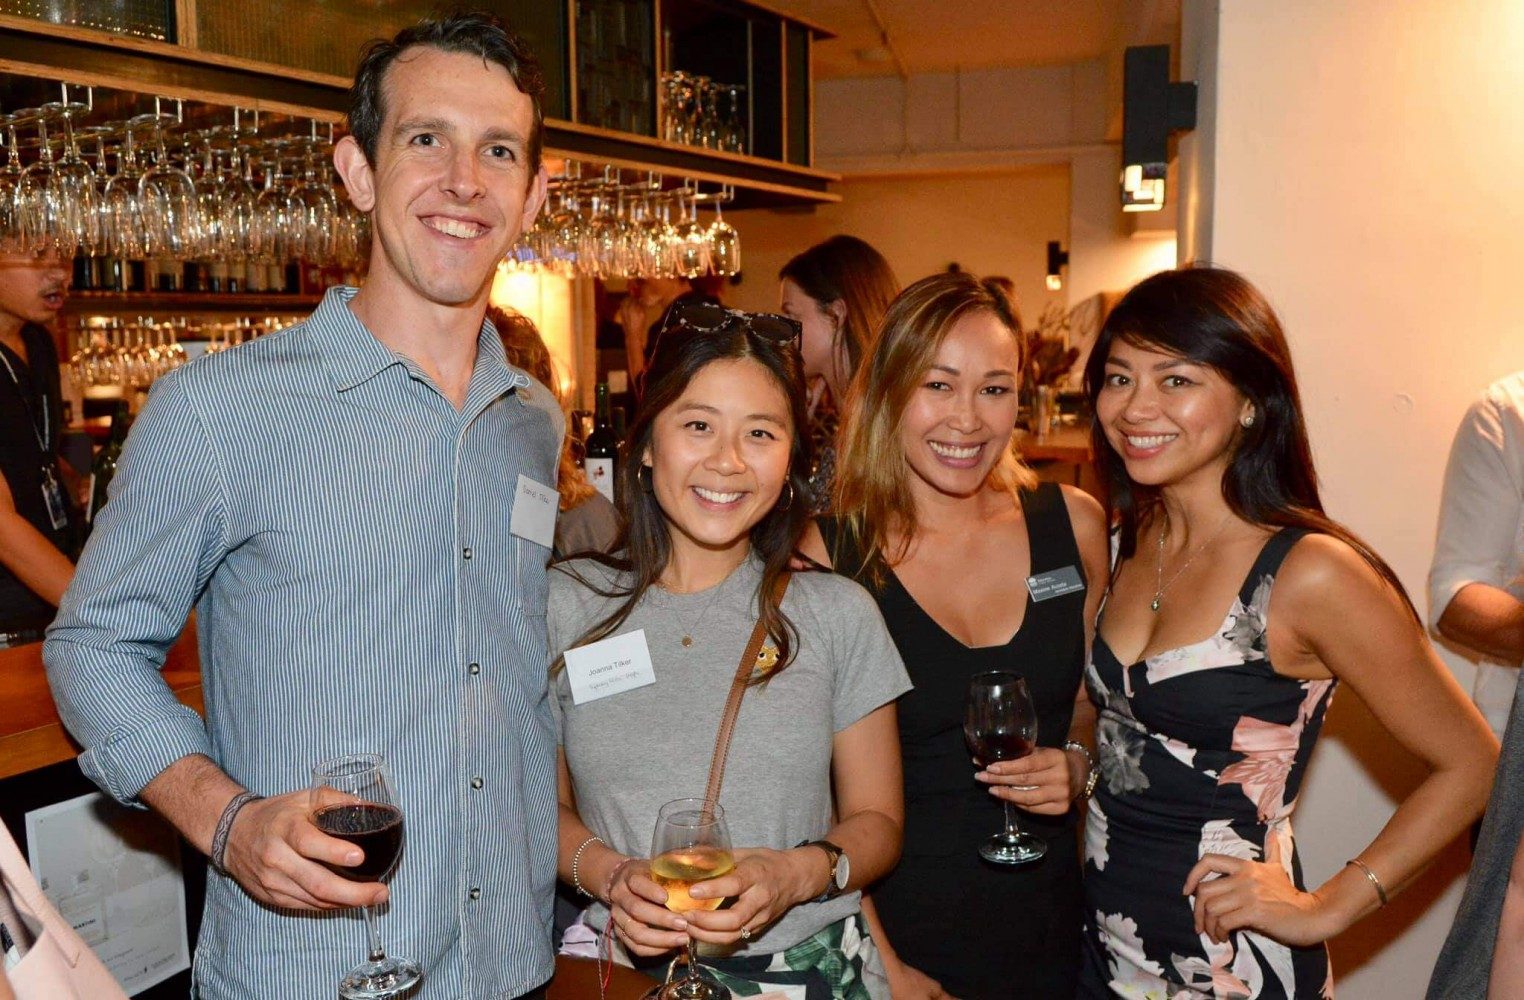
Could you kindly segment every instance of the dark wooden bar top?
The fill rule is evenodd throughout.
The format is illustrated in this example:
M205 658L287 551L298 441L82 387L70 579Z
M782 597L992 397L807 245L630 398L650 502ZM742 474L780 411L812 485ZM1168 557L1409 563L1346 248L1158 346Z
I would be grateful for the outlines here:
M41 642L0 650L0 780L71 759L81 751L65 730L55 708L43 667ZM192 622L169 653L163 671L164 678L179 700L200 712L204 710L194 627Z

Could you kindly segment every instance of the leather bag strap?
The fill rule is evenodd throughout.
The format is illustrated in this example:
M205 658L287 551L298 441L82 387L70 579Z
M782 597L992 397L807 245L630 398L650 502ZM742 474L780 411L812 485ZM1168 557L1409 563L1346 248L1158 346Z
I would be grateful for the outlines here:
M718 731L704 798L706 804L718 802L729 747L741 703L754 671L766 637L765 625L760 616L742 654L731 686ZM775 589L780 603L789 583L789 572L779 576Z

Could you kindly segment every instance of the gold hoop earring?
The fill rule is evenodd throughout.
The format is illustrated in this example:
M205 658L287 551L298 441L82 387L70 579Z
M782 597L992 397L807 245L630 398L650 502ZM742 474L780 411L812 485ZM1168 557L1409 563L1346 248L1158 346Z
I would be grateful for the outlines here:
M777 511L787 511L791 506L794 500L794 488L791 480L786 480L785 485L787 489L787 498L776 506Z
M643 464L637 468L636 478L638 483L645 492L649 493L654 492L654 480L649 476L643 476L643 473L651 473L651 467Z

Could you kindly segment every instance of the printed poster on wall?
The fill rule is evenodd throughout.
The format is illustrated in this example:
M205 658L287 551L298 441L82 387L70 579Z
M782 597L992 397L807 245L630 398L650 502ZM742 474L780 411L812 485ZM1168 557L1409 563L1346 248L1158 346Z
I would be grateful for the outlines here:
M25 813L25 827L31 871L49 900L97 954L128 994L137 994L189 967L185 892L176 833L167 823L148 811L127 809L96 792Z

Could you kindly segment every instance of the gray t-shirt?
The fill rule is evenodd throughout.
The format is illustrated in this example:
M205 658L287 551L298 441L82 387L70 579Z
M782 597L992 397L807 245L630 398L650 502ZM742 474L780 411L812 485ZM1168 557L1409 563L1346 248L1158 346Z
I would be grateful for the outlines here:
M756 620L756 598L762 566L753 556L716 587L682 596L651 587L617 635L644 629L656 683L575 706L564 670L553 677L551 703L582 820L614 850L636 857L648 857L656 815L663 802L704 794L717 730L737 665ZM794 661L773 679L746 692L732 738L720 798L734 846L784 849L824 836L832 825L831 762L833 736L910 689L909 679L875 602L859 585L832 573L795 573L782 606L800 634ZM566 571L576 572L601 586L613 579L611 571L587 559L551 571L548 621L551 655L554 659L617 606L619 600L600 597ZM858 892L796 906L736 954L780 952L859 909ZM607 912L599 903L588 916L601 929ZM692 635L692 646L682 646L683 635Z

